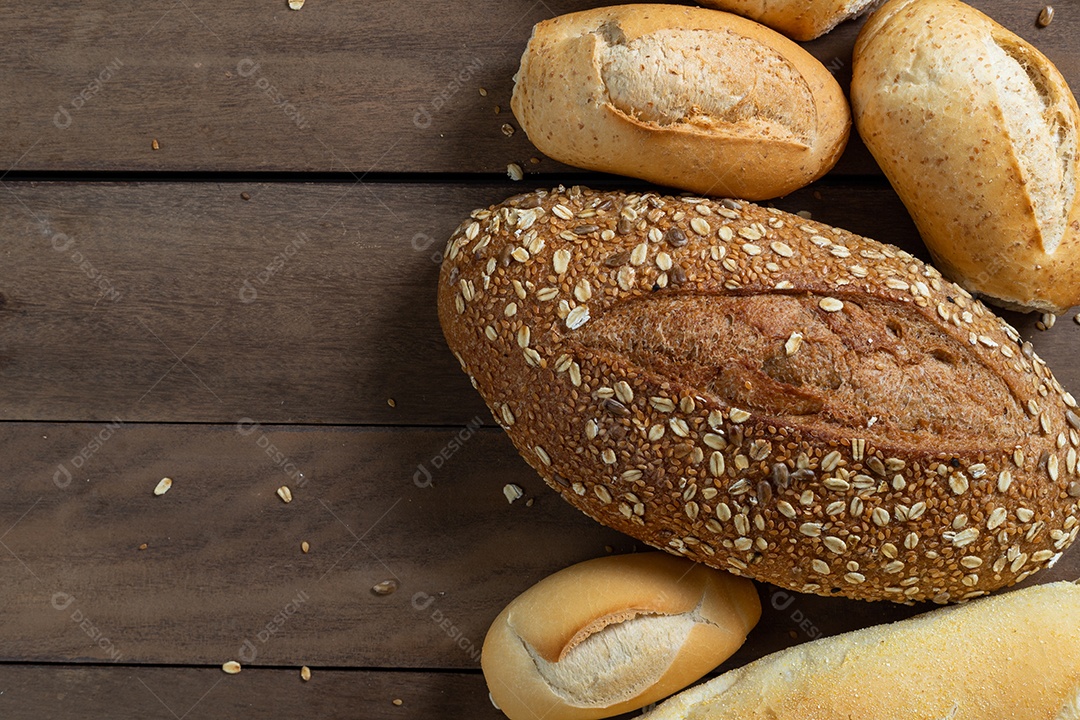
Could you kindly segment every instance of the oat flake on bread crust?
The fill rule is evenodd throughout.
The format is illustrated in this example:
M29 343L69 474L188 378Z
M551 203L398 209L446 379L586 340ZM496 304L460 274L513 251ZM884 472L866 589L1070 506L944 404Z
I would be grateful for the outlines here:
M669 552L798 591L871 600L950 602L975 598L1053 564L1080 532L1079 420L1075 401L1013 328L923 262L892 246L746 202L561 188L519 195L488 209L475 211L450 237L439 281L439 315L448 344L521 454L571 504L601 522Z

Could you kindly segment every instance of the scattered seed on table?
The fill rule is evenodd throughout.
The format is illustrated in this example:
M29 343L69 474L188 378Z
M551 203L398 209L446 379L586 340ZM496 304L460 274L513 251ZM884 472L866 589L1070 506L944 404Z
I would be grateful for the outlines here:
M400 698L394 698L396 699L392 700L392 704L396 706L400 706L404 703L403 702Z
M171 487L173 482L171 478L166 477L161 479L153 491L155 496L160 496L168 492Z
M291 491L287 486L283 485L277 489L277 495L286 503L290 503L292 500L292 495Z
M250 194L246 192L242 192L240 196L242 200L249 201L250 199Z
M375 594L381 596L389 595L396 591L399 585L398 581L394 579L389 579L379 582L370 589Z
M1051 24L1054 17L1054 8L1047 4L1040 12L1037 19L1037 23L1039 27L1044 28Z
M523 491L521 487L515 484L509 483L503 486L503 493L507 500L511 504L523 496Z
M299 10L303 7L305 0L289 0L288 3L289 8L293 10Z
M513 126L508 123L504 123L501 127L502 132L506 137L510 137L514 134L515 130Z
M234 675L239 673L242 669L240 663L236 661L227 661L222 665L222 669L225 673Z
M482 87L481 86L478 90L480 95L486 97L488 93L486 89Z
M300 670L300 676L302 681L306 682L310 680L311 676L311 671L309 667L305 665Z
M308 553L310 549L310 544L306 541L302 541L301 545L301 549L304 554Z
M156 151L160 149L160 145L157 139L153 139L151 144L152 150Z
M516 163L510 163L507 167L507 173L512 181L520 181L524 178L522 167Z
M143 543L137 548L141 551L145 551L148 547L147 543Z
M396 401L392 398L388 398L387 400L387 404L392 408L396 408Z

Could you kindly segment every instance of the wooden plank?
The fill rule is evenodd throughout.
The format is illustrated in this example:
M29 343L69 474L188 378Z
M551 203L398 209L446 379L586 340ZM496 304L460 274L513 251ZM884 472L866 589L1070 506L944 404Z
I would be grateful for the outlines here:
M642 549L637 542L599 526L558 498L522 461L501 431L492 429L369 430L252 426L4 423L0 425L0 485L0 577L0 661L218 665L231 657L252 666L476 668L488 624L513 597L552 572L587 558ZM921 608L792 594L761 585L765 615L748 642L724 667L733 667L797 642L908 616ZM1080 576L1080 551L1073 549L1054 568L1031 579L1039 582ZM509 506L501 490L506 482L519 484L526 496ZM393 578L400 586L390 596L372 594L373 585ZM172 489L158 498L151 491L163 475L174 479ZM293 501L285 505L274 493L282 483L292 487Z
M490 703L483 677L478 673L383 672L313 669L311 681L301 682L297 669L245 669L238 675L227 676L218 668L158 667L81 667L46 665L9 665L0 669L0 715L7 720L112 720L116 718L231 720L239 717L398 720L438 718L469 718L497 720L505 717Z
M558 498L518 456L500 430L460 428L402 431L339 428L320 430L257 426L28 424L0 423L0 482L6 498L0 512L0 660L111 661L217 665L234 656L248 664L392 667L476 667L487 626L513 594L563 565L605 553L605 544L629 550L633 543L591 521ZM526 499L509 506L501 488L510 481L525 489ZM401 584L395 593L378 597L371 588L388 578ZM168 493L155 498L153 488L166 475L175 481ZM290 485L293 498L287 505L274 492L282 485Z
M491 420L445 345L437 320L435 298L439 253L454 228L472 209L500 201L523 186L507 182L499 185L392 184L14 183L0 197L0 229L3 251L0 275L0 372L4 389L0 420L234 422L242 417L277 423L463 424L478 413ZM812 211L815 217L922 253L910 219L889 187L820 184L777 203L782 209ZM1076 329L1070 325L1045 337L1060 338L1063 357Z
M483 172L503 173L512 160L538 173L564 173L567 168L546 159L535 167L526 161L538 154L520 131L507 139L502 124L517 126L509 111L512 78L533 24L550 16L605 4L600 0L475 0L466 3L384 0L355 3L311 3L299 12L290 12L283 1L240 0L225 4L210 0L124 4L93 0L76 4L50 0L5 9L5 41L0 49L0 85L8 89L0 109L0 173L12 167L24 170L215 170ZM1080 2L1062 0L1052 26L1038 30L1034 22L1043 0L976 0L972 3L1033 42L1057 63L1074 88L1080 86L1080 51L1073 39L1080 33ZM853 42L861 21L849 23L807 46L847 87ZM857 142L837 170L847 173L875 172L875 165Z

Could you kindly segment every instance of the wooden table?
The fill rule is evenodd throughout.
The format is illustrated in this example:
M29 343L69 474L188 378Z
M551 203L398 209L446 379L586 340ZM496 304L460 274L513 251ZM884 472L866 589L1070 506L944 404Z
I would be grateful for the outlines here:
M0 488L0 718L496 717L479 671L479 650L490 621L512 596L571 562L641 546L584 518L547 489L511 448L445 346L434 311L439 249L467 212L523 189L561 183L637 186L641 183L583 173L538 156L508 110L512 77L533 22L600 3L594 0L310 1L297 13L282 0L151 0L141 3L41 1L4 7L0 53ZM925 255L910 220L864 148L855 140L836 170L822 182L775 203ZM795 596L762 585L766 616L729 667L807 639L906 616L922 608ZM1080 88L1080 0L1061 1L1051 27L1035 27L1041 1L981 0L975 4L1038 45ZM1065 316L1048 333L1035 330L1036 317L1010 316L1069 388L1080 391L1077 324ZM856 22L808 46L847 86ZM1076 550L1035 582L1080 575ZM509 505L501 489L513 481L526 496ZM511 161L527 170L524 183L506 178ZM221 672L227 659L244 663L239 676ZM152 492L163 476L174 480L166 495ZM371 589L389 579L397 591L381 595ZM288 505L275 492L284 484L293 492Z

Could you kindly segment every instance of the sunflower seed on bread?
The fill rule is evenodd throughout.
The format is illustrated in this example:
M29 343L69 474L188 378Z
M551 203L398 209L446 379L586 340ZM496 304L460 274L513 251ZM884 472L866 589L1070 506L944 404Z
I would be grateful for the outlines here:
M448 242L439 283L439 314L447 342L522 455L567 501L601 522L671 553L799 591L877 600L946 602L974 598L1052 565L1076 537L1080 521L1077 451L1080 428L1074 400L1014 329L935 270L899 249L775 210L737 202L596 191L575 187L528 193L471 214ZM564 250L573 258L561 274L554 271L554 255ZM661 251L682 271L680 277L656 264ZM795 331L803 338L797 352L788 354L788 341ZM704 236L691 230L698 218L710 224ZM677 246L664 240L676 230L687 240ZM531 342L523 349L516 340L525 326ZM520 261L513 251L528 246L536 250ZM572 229L586 222L596 229L580 235ZM586 301L574 291L584 283L591 289ZM639 265L630 259L641 244Z

